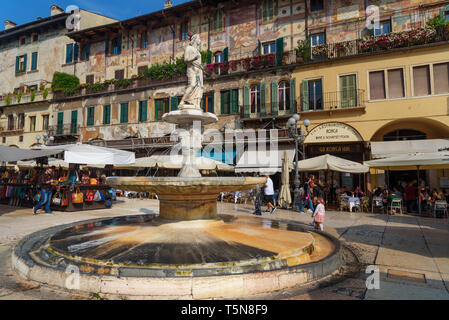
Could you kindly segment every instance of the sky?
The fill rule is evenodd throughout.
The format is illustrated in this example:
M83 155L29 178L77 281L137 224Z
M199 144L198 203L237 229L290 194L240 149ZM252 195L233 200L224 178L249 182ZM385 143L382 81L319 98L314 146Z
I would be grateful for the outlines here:
M38 17L44 18L50 16L50 7L54 4L65 10L69 5L75 5L82 9L88 10L97 13L116 19L122 20L142 15L163 9L165 0L0 0L0 31L4 30L4 24L5 20L10 20L20 25L33 21ZM190 1L191 0L172 0L174 6Z

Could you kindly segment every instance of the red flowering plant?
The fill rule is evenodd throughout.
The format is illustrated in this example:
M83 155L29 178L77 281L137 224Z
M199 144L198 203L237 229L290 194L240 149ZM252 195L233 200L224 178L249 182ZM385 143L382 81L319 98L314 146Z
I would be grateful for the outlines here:
M250 70L251 64L251 58L243 58L241 61L243 69L246 71Z
M239 60L233 60L229 62L230 67L232 71L237 71L237 69L238 65L242 62Z
M222 62L224 63L219 63L219 66L220 74L226 74L228 72L229 68L229 63L227 62Z

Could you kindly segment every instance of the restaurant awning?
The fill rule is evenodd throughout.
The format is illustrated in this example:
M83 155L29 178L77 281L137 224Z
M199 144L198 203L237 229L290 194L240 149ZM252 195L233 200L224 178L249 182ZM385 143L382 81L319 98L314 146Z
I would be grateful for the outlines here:
M368 167L357 162L352 161L327 154L321 156L299 161L298 166L299 171L306 172L311 172L315 171L328 170L347 173L365 173L369 171Z
M282 160L284 156L284 151L287 151L289 158L289 169L291 170L293 167L293 162L295 154L295 150L293 146L279 146L277 150L248 150L244 152L238 161L235 170L236 173L252 173L257 172L263 174L265 173L272 174L282 171Z
M165 154L163 155L153 155L149 157L140 158L136 159L136 163L129 165L119 165L115 166L115 169L127 169L150 168L156 168L154 167L169 169L182 169L183 157L182 155L173 155ZM234 171L234 167L219 161L204 157L196 157L195 160L199 170L214 170L216 169L220 171Z
M395 141L391 141L371 142L371 154L374 159L398 156L406 154L415 153L429 153L440 152L445 150L449 150L449 139L427 139L425 140L413 140Z
M381 159L372 160L363 162L364 164L372 168L380 169L385 170L395 170L400 171L422 169L420 170L435 169L449 169L449 151L442 151L444 152L424 153L409 153L398 156Z
M51 156L62 152L59 150L38 150L22 149L14 147L0 146L0 162L12 162L17 161L34 159L38 158Z
M135 153L111 148L102 147L79 143L75 144L51 146L42 147L43 150L49 150L47 149L64 151L64 161L68 163L91 165L114 165L131 164L135 163Z

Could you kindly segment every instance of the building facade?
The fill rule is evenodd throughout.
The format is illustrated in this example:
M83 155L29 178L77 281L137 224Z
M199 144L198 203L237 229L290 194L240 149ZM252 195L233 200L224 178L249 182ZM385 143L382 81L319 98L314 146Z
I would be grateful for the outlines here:
M37 143L36 136L42 136L49 131L53 114L49 104L52 98L51 83L55 72L69 71L70 65L66 63L67 47L73 41L67 36L66 21L71 15L53 4L50 9L51 16L44 18L39 18L35 21L18 26L8 19L5 23L5 30L0 33L0 143L10 146L29 147ZM88 28L116 21L106 17L83 10L79 11L79 29ZM72 46L73 54L77 54L75 48Z

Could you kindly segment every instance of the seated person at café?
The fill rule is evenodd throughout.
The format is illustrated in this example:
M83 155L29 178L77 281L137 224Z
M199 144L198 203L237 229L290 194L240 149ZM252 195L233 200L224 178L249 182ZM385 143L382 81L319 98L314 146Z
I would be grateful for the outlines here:
M353 194L349 189L349 187L345 187L343 193L347 196L351 197L355 196Z
M397 189L399 188L395 187L393 188L393 192L398 198L402 199L402 193Z
M437 201L443 200L442 198L436 189L433 189L431 196L429 196L428 200L428 204L429 210L432 214L434 213L435 203Z
M358 185L354 191L354 197L362 198L364 195L363 191L362 190Z
M426 188L421 188L420 191L421 206L421 210L425 210L423 209L428 208L429 201L431 198Z

